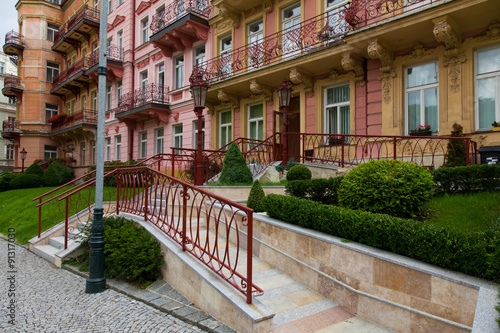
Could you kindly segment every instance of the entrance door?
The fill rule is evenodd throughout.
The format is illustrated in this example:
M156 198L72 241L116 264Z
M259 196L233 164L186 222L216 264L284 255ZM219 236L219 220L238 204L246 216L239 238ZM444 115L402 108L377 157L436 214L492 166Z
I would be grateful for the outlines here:
M300 135L300 97L294 97L296 98L291 98L290 103L288 110L288 160L293 157L295 162L300 162L300 142L301 144Z

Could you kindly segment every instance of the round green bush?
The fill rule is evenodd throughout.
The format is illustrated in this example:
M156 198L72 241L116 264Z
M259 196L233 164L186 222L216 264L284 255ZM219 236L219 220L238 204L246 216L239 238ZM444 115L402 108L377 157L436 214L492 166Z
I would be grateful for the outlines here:
M11 180L10 184L10 188L13 189L34 188L43 186L43 181L41 177L33 174L28 174L24 173L20 175Z
M3 173L0 178L0 191L6 191L11 189L11 181L15 178L16 178L21 174L17 173Z
M41 177L43 176L43 172L44 172L41 166L36 163L34 163L28 167L24 172L26 174L33 174L38 176Z
M59 160L55 160L48 166L44 173L42 177L45 186L59 186L64 184L70 181L74 178L74 173L72 169L67 167Z
M260 212L264 211L262 207L261 206L261 202L265 196L265 193L259 181L255 180L250 191L249 196L247 202L247 207L251 208L256 212Z
M390 160L372 161L360 165L349 172L341 182L338 192L339 205L347 208L387 214L400 217L415 217L422 207L432 197L433 181L430 172L414 163Z
M305 166L303 165L295 165L289 169L286 175L286 177L287 181L300 180L310 180L312 177L311 171Z
M234 141L229 147L228 151L224 159L224 163L221 174L219 179L219 183L226 185L239 184L251 184L253 181L253 177L251 172L245 161L245 159L242 154L237 144Z

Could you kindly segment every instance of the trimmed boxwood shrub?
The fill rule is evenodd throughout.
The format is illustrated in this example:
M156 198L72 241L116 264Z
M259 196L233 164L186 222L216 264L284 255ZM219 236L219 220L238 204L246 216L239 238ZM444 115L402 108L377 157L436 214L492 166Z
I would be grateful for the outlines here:
M54 160L47 168L44 173L42 177L45 186L59 186L65 184L70 181L74 178L74 173L73 169L67 167L63 164L61 160Z
M32 174L42 177L44 172L41 166L36 163L34 163L28 167L24 172L24 173L28 174Z
M312 176L310 169L303 165L295 165L289 169L286 175L286 177L287 181L300 180L310 180Z
M253 177L251 172L245 161L245 159L242 154L237 144L234 141L229 147L228 151L224 159L224 163L221 174L219 179L219 183L226 185L239 184L251 184L253 181Z
M13 189L17 189L32 188L41 187L45 184L44 183L41 177L33 174L29 174L23 173L13 179L10 183L10 188Z
M2 175L0 177L0 191L6 191L11 189L11 185L10 185L12 180L20 175L19 173L2 173Z
M442 194L446 193L451 194L460 192L463 193L469 193L477 191L491 191L500 185L500 165L496 164L490 165L484 164L482 165L476 165L456 167L453 168L443 167L432 171L437 194Z
M247 202L247 207L251 208L256 212L262 212L263 210L261 207L261 202L265 196L265 192L264 192L260 183L258 180L255 180L250 191Z
M320 202L324 204L338 205L338 188L344 176L340 176L340 177L324 179L323 178L317 179L289 181L285 186L285 193L288 195Z
M478 277L500 282L499 268L500 254L499 246L500 232L500 227L498 223L484 232L477 232L463 233L446 228L437 227L430 224L425 224L415 220L404 219L383 214L376 214L323 204L309 200L286 196L271 194L265 197L262 203L265 210L269 216L290 223L379 248L442 267Z
M431 174L426 169L413 163L394 160L384 160L380 161L372 161L359 165L348 173L341 183L338 191L339 205L347 208L387 214L402 217L415 217L422 207L432 196L433 183Z

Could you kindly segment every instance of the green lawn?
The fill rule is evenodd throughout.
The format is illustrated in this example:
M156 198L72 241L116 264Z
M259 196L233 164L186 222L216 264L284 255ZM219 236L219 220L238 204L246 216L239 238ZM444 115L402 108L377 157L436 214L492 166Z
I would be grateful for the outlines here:
M15 228L16 240L21 244L25 244L38 233L38 209L36 206L37 202L31 200L32 199L55 188L53 187L46 187L42 188L37 188L14 190L0 192L0 208L2 213L0 215L0 233L6 235L9 228ZM44 206L42 210L42 231L51 227L64 220L64 203L60 202L61 206L57 206L57 201L55 200L48 206ZM73 200L70 205L70 216L88 206L88 199L83 200ZM104 201L116 201L116 193L112 187L109 192L105 187L104 194ZM94 199L94 188L86 190L88 194L79 198L89 198L88 191L90 191L90 199L92 204ZM57 192L57 193L63 192L71 187L67 187Z
M453 229L464 232L479 231L483 231L490 227L500 216L500 192L484 192L480 193L463 195L450 195L434 198L426 205L424 211L429 215L424 218L424 223L431 223L438 226L447 226Z

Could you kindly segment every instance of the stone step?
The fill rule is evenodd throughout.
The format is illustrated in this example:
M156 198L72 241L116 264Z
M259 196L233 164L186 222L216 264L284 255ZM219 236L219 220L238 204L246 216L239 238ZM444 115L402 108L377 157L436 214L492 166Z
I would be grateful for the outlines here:
M34 249L34 253L51 263L55 263L55 254L60 251L60 250L55 247L51 245L37 245L39 246L34 246L33 251Z
M65 249L64 248L65 240L64 236L58 236L56 237L51 237L49 240L49 244L59 250ZM69 240L68 238L68 248L72 247L75 243L75 241L71 239L71 236Z

